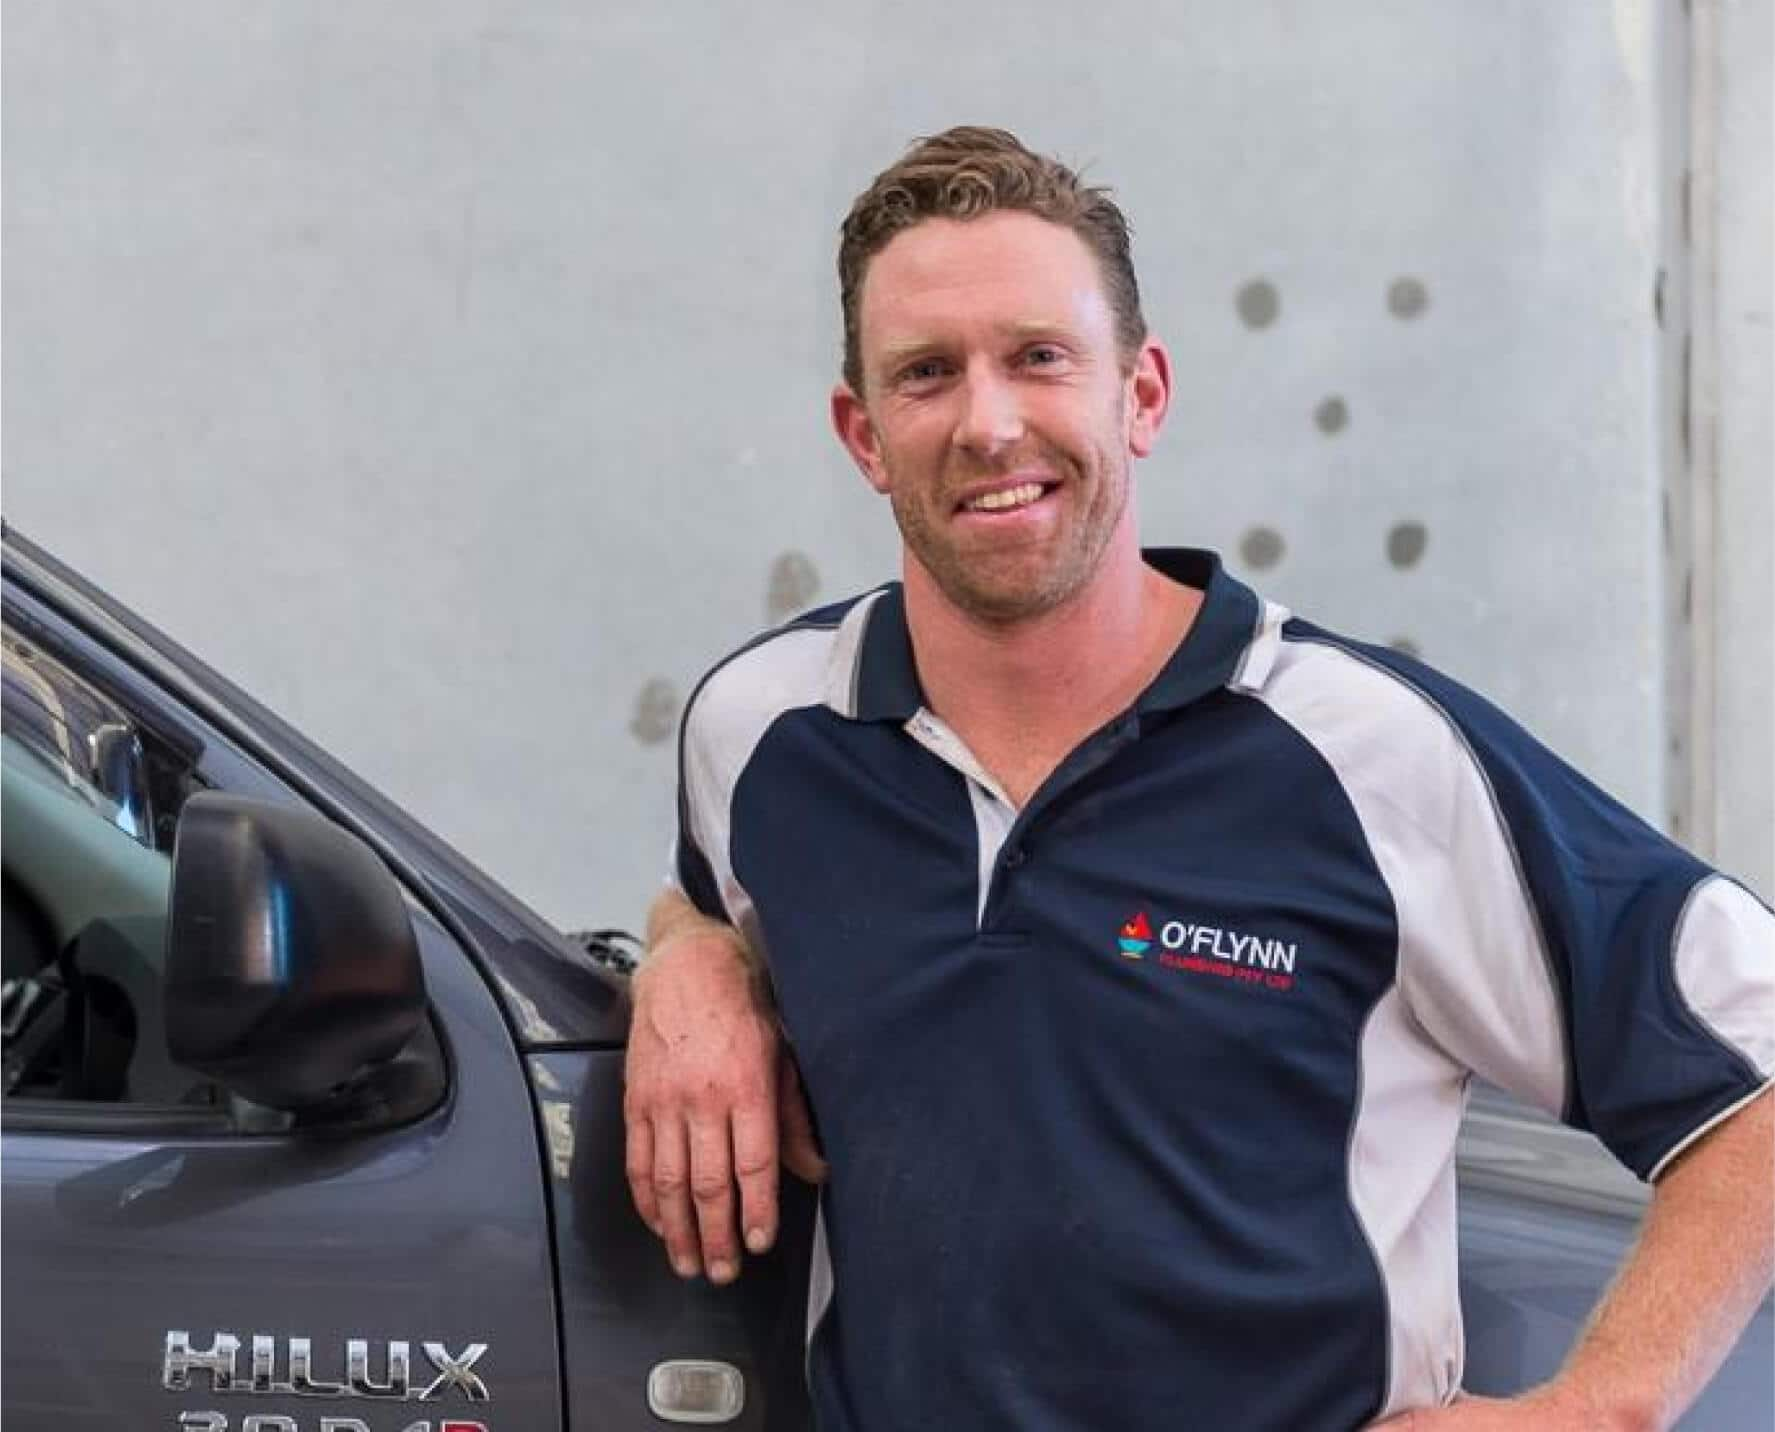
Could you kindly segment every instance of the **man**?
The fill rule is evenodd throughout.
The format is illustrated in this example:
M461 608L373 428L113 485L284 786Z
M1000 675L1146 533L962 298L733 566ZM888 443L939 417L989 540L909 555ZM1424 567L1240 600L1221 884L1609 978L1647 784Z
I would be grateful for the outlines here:
M778 1091L786 1161L818 1175L798 1068L829 1160L810 1313L810 1384L822 1428L1352 1428L1390 1417L1411 1428L1667 1426L1709 1377L1769 1284L1775 980L1769 911L1637 821L1479 700L1418 663L1321 632L1252 595L1206 554L1138 548L1129 467L1156 443L1171 391L1170 360L1141 317L1125 222L1107 196L999 131L960 128L917 145L855 203L839 253L847 354L832 421L869 484L889 499L904 541L903 582L812 614L746 647L705 678L684 718L677 876L652 913L629 1057L629 1174L638 1205L683 1273L731 1279L748 1248L773 1236ZM1452 1154L1467 1082L1475 1072L1594 1132L1657 1189L1639 1248L1558 1380L1510 1404L1461 1399ZM766 978L795 1058L779 1053Z

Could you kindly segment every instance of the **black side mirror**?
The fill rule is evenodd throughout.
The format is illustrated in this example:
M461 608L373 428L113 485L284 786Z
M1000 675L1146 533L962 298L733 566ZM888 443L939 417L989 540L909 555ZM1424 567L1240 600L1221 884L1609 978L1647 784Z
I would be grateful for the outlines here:
M306 811L205 791L186 801L177 826L167 930L165 1021L170 1057L258 1104L290 1112L323 1105L370 1067L391 1058L410 1040L424 1018L425 990L417 943L400 886L369 846L320 817Z

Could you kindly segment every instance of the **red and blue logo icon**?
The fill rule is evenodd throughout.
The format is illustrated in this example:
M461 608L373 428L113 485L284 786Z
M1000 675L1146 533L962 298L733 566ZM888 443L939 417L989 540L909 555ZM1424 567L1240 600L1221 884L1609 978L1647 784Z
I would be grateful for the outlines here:
M1143 959L1152 941L1153 933L1146 914L1142 910L1121 927L1118 941L1120 952L1124 957L1136 960Z

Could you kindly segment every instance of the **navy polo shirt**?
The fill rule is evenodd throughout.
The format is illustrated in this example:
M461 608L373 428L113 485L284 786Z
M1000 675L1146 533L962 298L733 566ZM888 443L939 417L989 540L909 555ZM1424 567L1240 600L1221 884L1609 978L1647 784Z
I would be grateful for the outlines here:
M1019 811L952 731L923 704L898 585L889 585L766 634L710 672L684 718L677 880L700 909L740 926L766 961L830 1163L810 1307L810 1380L821 1428L1345 1428L1454 1395L1462 1366L1452 1155L1472 1072L1595 1134L1643 1177L1761 1090L1775 1065L1775 925L1765 907L1636 819L1487 704L1417 661L1333 636L1254 596L1205 552L1161 551L1146 560L1206 595L1191 632L1136 704L1083 742Z

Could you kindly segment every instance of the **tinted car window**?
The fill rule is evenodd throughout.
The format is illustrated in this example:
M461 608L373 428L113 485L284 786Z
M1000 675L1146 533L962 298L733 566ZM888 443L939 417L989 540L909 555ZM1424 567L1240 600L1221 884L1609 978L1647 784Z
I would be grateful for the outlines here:
M3 644L4 704L0 724L0 891L4 898L4 982L0 986L0 1031L4 1038L4 1089L6 1096L158 1104L212 1103L215 1091L165 1058L161 989L172 831L184 782L171 778L165 760L157 770L143 734L125 712L48 654L7 631Z
M148 764L145 746L133 721L122 710L61 663L7 629L0 643L0 689L3 693L4 724L13 756L31 758L71 794L139 843L152 846L157 842L152 798L148 788Z

